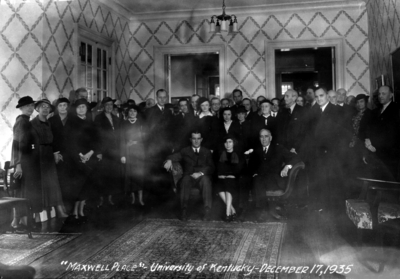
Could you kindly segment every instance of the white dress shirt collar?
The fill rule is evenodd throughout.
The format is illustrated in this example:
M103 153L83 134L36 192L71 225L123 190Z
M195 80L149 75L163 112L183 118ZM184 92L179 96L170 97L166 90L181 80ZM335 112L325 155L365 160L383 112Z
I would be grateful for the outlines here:
M383 113L388 106L389 106L391 102L390 100L387 104L383 105L383 107L381 113Z
M324 106L321 107L321 110L324 111L329 103L328 101Z
M291 112L292 114L294 109L294 108L296 104L297 103L293 103L289 108Z

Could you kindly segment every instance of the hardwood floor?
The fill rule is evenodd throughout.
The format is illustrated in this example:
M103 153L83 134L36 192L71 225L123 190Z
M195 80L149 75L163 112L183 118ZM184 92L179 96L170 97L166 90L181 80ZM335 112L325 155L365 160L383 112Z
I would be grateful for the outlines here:
M356 230L354 226L348 219L344 211L333 214L323 211L314 211L298 201L290 200L287 205L287 226L281 251L280 266L286 266L301 267L308 266L310 271L314 265L325 265L321 270L325 270L328 265L352 265L350 274L343 276L337 274L318 276L314 270L313 274L287 273L280 273L278 278L396 278L400 273L399 264L400 252L395 249L381 251L373 246L373 240L362 249L356 247ZM179 211L176 199L168 198L161 202L153 202L153 206L147 205L146 209L131 206L105 207L99 210L93 208L89 213L90 219L87 224L75 226L63 225L59 219L53 219L43 223L42 231L63 232L81 232L81 236L56 250L35 261L30 265L36 269L36 278L55 278L61 275L65 270L65 266L60 265L62 261L77 262L83 261L123 234L145 218L177 218ZM196 197L192 199L188 214L189 219L200 220L203 212L201 201ZM257 221L254 202L245 203L244 209L240 217L240 221ZM211 219L216 221L222 219L224 212L224 207L219 198L215 195ZM368 263L371 268L377 268L377 262L383 256L387 258L388 262L383 273L377 274L365 267ZM261 217L263 222L276 222L269 214L265 214Z

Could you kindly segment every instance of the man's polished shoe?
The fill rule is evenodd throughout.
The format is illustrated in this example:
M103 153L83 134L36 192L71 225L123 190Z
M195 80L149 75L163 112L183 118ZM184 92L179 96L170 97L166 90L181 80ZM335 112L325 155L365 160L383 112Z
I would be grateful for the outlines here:
M203 221L210 221L210 208L206 207L204 211Z
M182 209L181 212L181 221L185 221L184 222L188 220L187 218L187 214L186 209Z

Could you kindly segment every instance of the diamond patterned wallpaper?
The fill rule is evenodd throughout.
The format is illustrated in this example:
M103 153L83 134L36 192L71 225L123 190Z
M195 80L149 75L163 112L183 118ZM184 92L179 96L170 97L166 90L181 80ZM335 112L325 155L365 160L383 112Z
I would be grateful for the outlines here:
M154 95L154 46L171 45L227 44L227 75L228 85L227 92L231 92L234 88L241 88L246 95L254 98L266 92L264 40L297 40L318 39L345 38L346 88L353 95L363 92L369 93L369 59L368 20L365 8L355 9L298 10L298 11L238 17L240 33L233 36L217 36L208 34L208 19L196 18L177 20L129 22L123 17L113 12L96 0L75 0L71 1L47 0L32 0L25 2L21 0L0 0L0 115L0 130L2 134L0 141L1 161L9 159L12 134L12 126L18 113L14 106L19 98L28 94L35 98L46 97L52 101L60 95L68 96L70 91L78 86L73 82L77 67L73 58L77 50L74 44L74 23L79 23L116 41L115 57L116 64L115 95L121 99L131 98L140 101Z
M301 11L243 17L239 17L239 33L233 36L209 35L208 30L208 19L199 20L191 19L175 21L171 20L162 21L130 22L130 31L133 38L129 45L129 55L133 64L129 71L129 79L132 96L138 96L146 97L154 92L153 46L166 45L179 45L218 44L223 43L227 45L228 73L227 71L228 85L227 92L231 92L235 88L240 88L247 96L255 98L259 95L264 95L266 91L265 64L264 44L265 40L300 40L319 39L323 44L323 39L334 38L345 38L346 88L353 95L363 92L369 94L369 50L367 13L365 7L357 9L347 9L320 11ZM128 92L126 86L124 91Z
M71 90L77 87L74 83L74 77L77 67L74 56L77 50L73 39L75 22L83 25L112 39L116 42L116 67L117 71L116 84L126 84L127 74L123 66L129 39L128 21L110 10L96 1L82 0L67 1L63 0L0 0L0 7L0 106L0 130L2 135L0 139L0 161L8 160L11 155L12 126L20 110L14 109L19 97L29 95L36 99L45 97L53 101L61 95L68 97ZM125 98L123 90L119 90L116 95Z
M392 79L391 71L390 53L392 52L400 46L400 1L394 0L367 0L367 7L369 18L369 30L370 36L369 40L371 52L370 53L371 75L371 89L375 90L375 79L382 74L387 74L390 80Z

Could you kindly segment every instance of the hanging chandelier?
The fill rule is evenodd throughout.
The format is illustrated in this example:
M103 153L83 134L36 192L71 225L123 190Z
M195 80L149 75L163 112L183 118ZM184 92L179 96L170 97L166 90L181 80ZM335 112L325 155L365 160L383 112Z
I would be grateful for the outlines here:
M238 28L237 17L234 15L229 15L225 14L225 0L223 0L223 7L222 5L223 12L222 14L217 16L215 15L214 14L211 18L210 25L210 33L219 34L221 34L221 32L225 32L229 31L228 35L229 34L237 33L238 32ZM229 21L229 25L228 27L228 23Z

